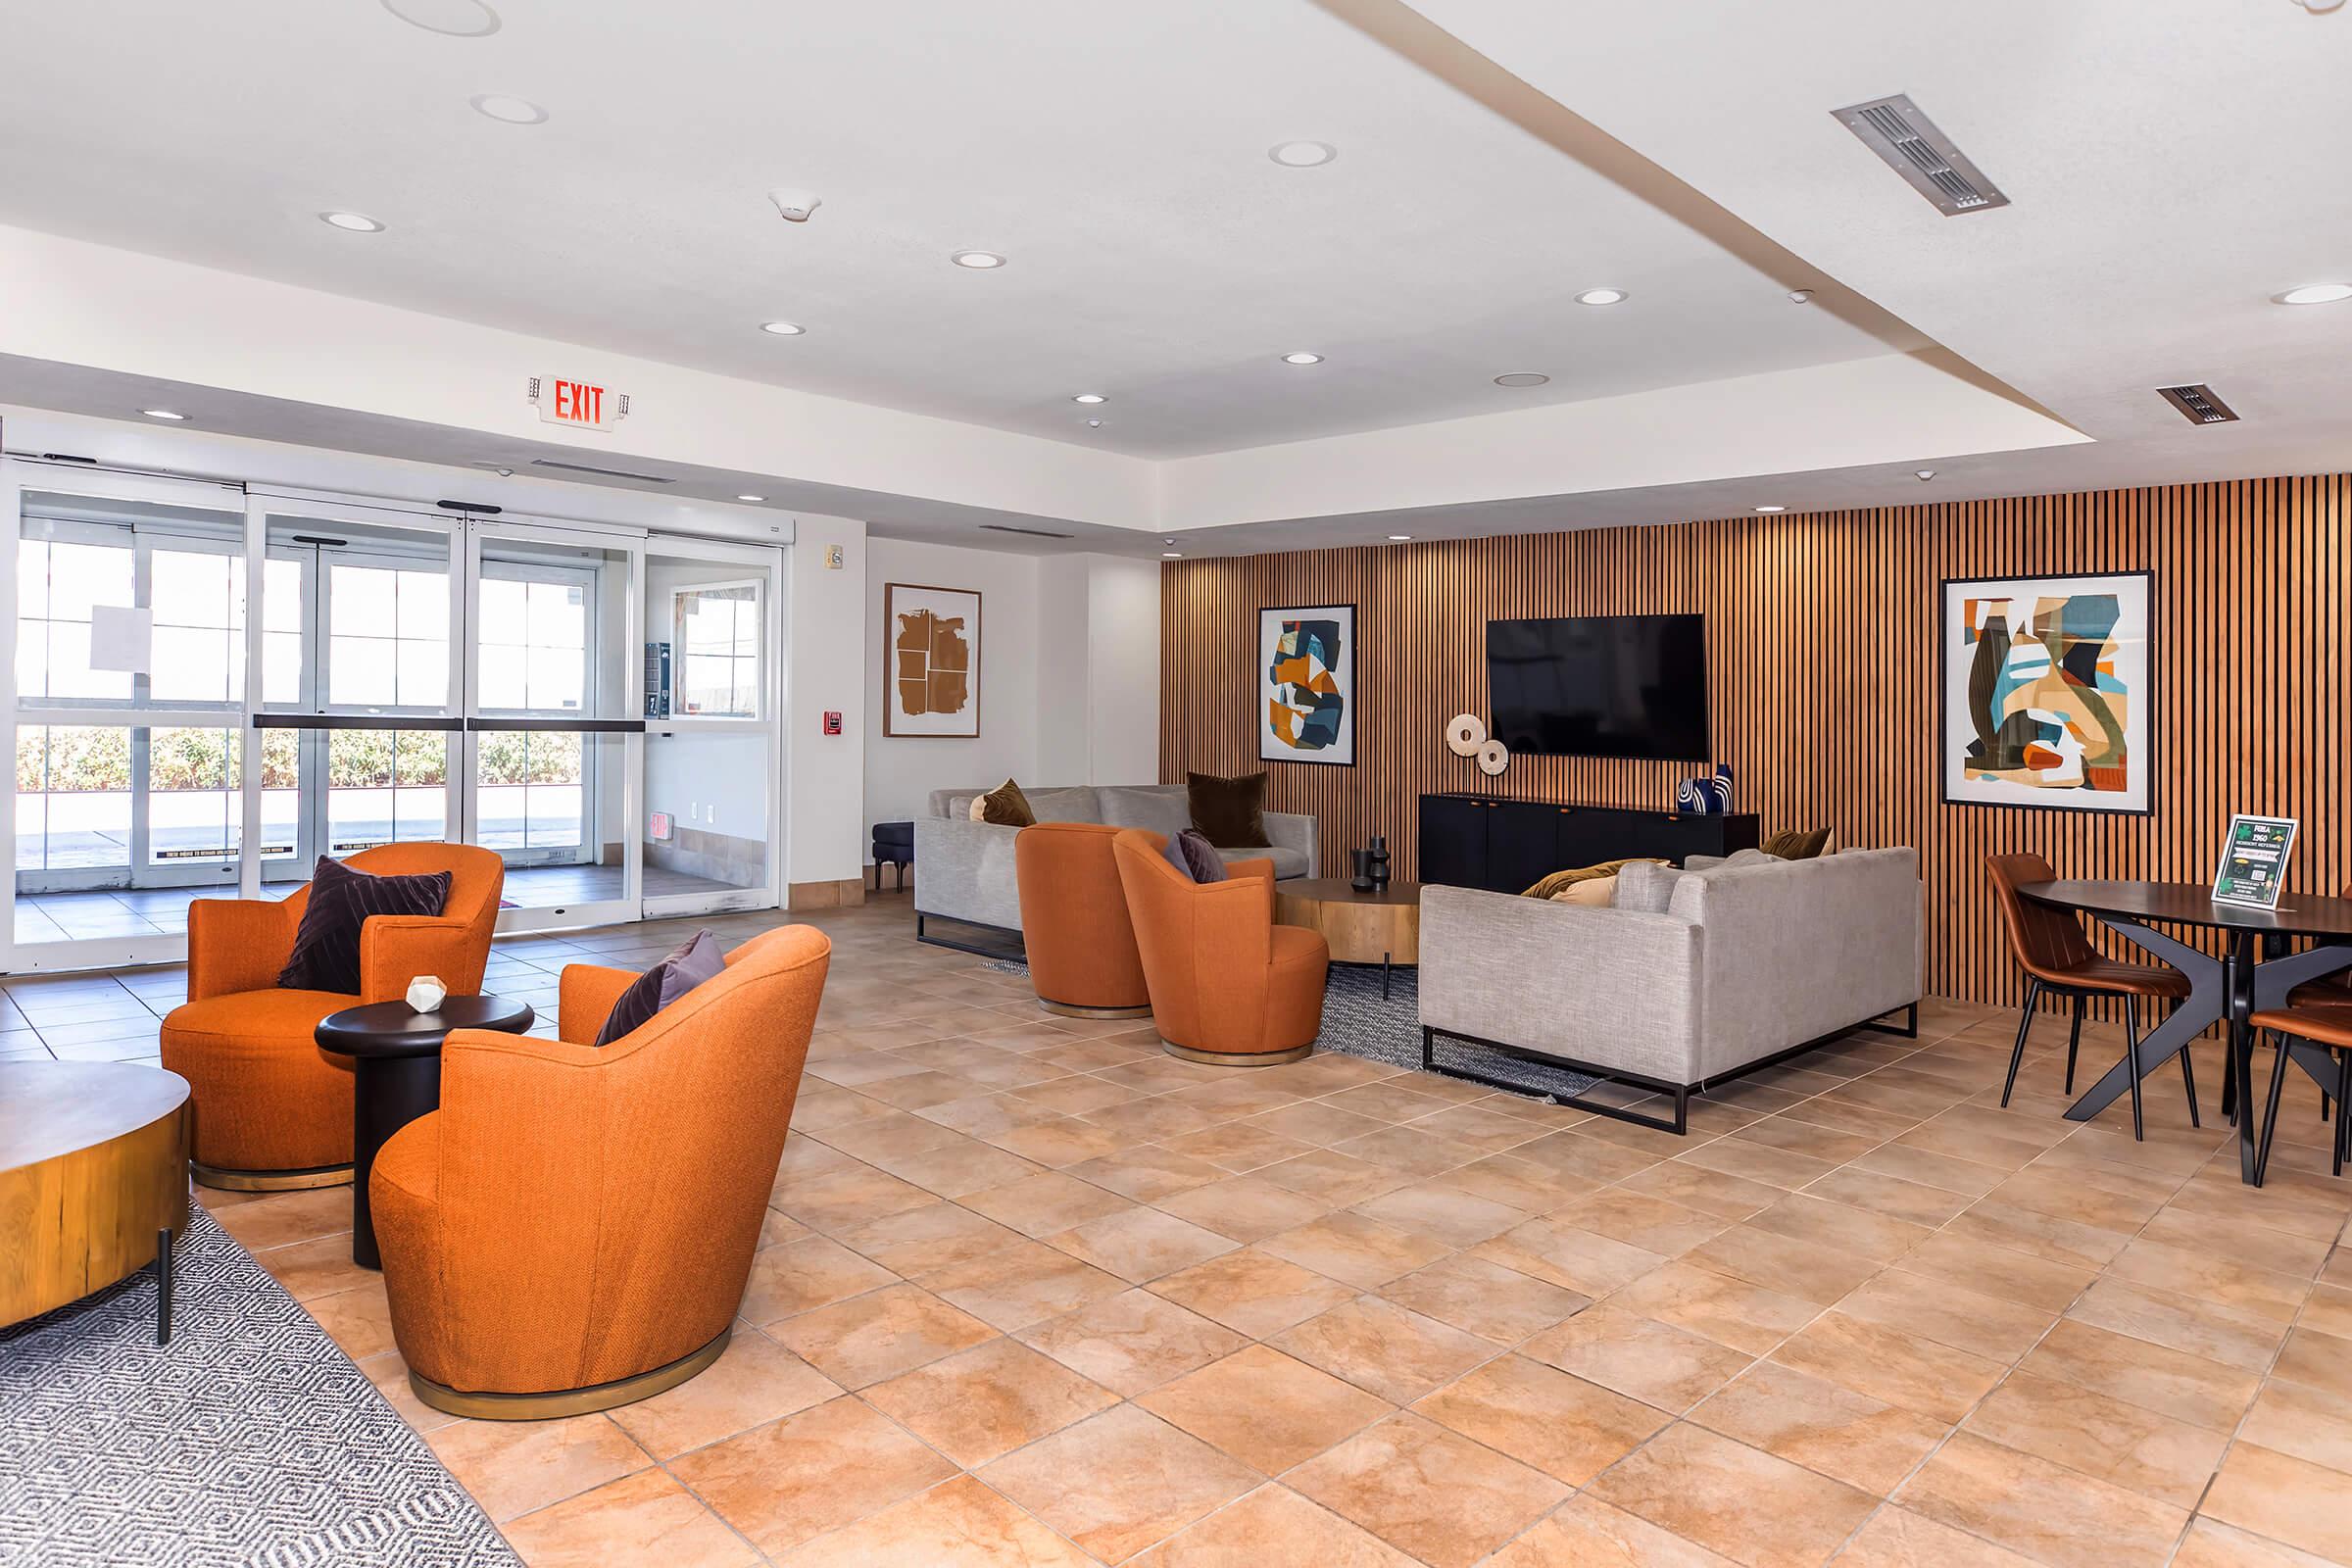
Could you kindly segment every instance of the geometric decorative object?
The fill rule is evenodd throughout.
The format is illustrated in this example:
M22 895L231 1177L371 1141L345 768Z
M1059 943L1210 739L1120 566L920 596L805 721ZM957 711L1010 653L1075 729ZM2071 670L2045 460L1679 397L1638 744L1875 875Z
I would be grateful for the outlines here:
M974 738L980 734L981 593L967 590L893 583L886 585L883 622L885 713L884 736Z
M1689 814L1729 814L1732 808L1733 771L1728 765L1719 764L1712 777L1686 778L1678 784L1676 806L1679 811Z
M1947 580L1942 584L1940 777L1942 798L1948 803L2138 813L2151 811L2150 667L2151 573Z
M1470 758L1476 756L1488 737L1487 727L1481 719L1471 713L1461 713L1449 720L1446 726L1446 743L1453 754L1459 757Z
M1353 765L1355 690L1353 622L1355 606L1261 608L1257 650L1259 756L1261 760Z
M1477 750L1478 764L1482 772L1488 776L1497 776L1503 773L1509 763L1510 754L1506 746L1499 740L1491 739L1484 742Z
M429 1013L436 1010L448 994L446 986L436 976L424 975L412 980L405 995L406 1004L416 1013Z

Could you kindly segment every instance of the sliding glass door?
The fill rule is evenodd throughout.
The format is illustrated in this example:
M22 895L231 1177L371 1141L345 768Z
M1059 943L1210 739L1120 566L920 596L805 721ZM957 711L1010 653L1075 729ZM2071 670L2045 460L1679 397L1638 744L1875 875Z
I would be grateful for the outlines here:
M394 842L465 841L496 850L507 865L502 929L547 929L662 915L775 906L781 900L783 551L596 525L453 514L360 499L248 493L240 486L109 473L63 464L10 459L0 466L0 496L17 542L0 562L14 603L15 874L8 885L6 969L169 961L184 956L188 904L204 896L281 897L310 878L317 861Z

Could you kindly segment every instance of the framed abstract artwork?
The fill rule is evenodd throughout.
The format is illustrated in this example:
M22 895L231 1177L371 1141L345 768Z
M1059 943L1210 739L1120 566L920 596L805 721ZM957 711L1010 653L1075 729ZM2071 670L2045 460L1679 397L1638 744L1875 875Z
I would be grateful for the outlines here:
M980 680L982 649L981 594L976 591L891 582L884 587L884 736L976 738L980 732Z
M1941 585L1941 797L1949 803L2147 814L2153 808L2150 677L2151 573L1947 580Z
M1259 612L1256 669L1259 753L1260 760L1352 766L1357 690L1354 671L1353 605L1317 607L1264 608Z

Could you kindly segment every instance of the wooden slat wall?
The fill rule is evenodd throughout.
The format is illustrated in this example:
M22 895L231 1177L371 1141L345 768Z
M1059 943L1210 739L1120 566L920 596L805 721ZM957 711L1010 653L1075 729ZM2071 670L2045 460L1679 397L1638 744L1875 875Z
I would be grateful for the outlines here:
M1270 763L1270 807L1317 814L1327 868L1375 832L1388 833L1401 877L1414 874L1417 796L1469 788L1514 797L1664 807L1692 764L1522 757L1493 782L1444 746L1442 725L1459 710L1485 714L1484 625L1490 618L1699 611L1707 616L1712 725L1719 758L1737 771L1737 808L1760 812L1765 830L1830 823L1844 845L1916 845L1927 881L1931 991L1985 1002L2017 995L1981 867L1986 854L2031 848L2071 875L2205 880L2232 810L2293 815L2303 822L2289 888L2333 891L2352 881L2352 476L2333 475L1194 561L1163 567L1161 777L1255 770L1255 623L1259 606L1356 605L1356 766ZM1941 805L1936 770L1938 587L1943 578L2142 569L2153 570L2154 814L2145 817Z

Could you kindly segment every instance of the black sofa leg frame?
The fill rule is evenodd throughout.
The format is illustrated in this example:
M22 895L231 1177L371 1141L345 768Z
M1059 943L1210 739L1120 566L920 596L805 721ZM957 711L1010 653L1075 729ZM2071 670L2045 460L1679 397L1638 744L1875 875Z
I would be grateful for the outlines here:
M1622 1084L1674 1098L1674 1112L1671 1120L1623 1107L1588 1101L1578 1096L1545 1095L1549 1102L1570 1106L1629 1123L1678 1135L1687 1135L1690 1095L1699 1086L1668 1084L1542 1054L1422 1026L1422 1065L1424 1070L1532 1098L1529 1087L1472 1070L1445 1065L1435 1059L1435 1043L1439 1036L1540 1064L1591 1074L1603 1082Z

